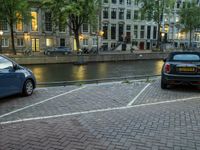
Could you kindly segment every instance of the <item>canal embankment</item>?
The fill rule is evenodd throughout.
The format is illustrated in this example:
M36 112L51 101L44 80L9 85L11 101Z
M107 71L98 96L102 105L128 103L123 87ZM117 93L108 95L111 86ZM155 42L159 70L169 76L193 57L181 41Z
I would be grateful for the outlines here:
M158 52L153 52L149 53L139 53L117 54L105 54L83 55L68 55L50 56L39 55L27 56L17 56L19 55L13 56L8 56L13 59L18 63L23 65L40 64L45 64L72 63L80 63L99 62L103 62L122 61L127 61L132 60L130 61L137 60L151 60L162 59L167 57L168 53Z

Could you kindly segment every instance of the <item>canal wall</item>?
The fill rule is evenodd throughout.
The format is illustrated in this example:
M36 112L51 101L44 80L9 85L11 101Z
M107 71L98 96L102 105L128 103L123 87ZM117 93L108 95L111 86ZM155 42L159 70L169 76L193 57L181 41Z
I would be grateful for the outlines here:
M108 54L90 55L74 55L56 56L10 56L10 58L14 59L17 63L25 65L36 64L46 64L65 63L75 63L80 64L90 62L99 62L118 61L122 61L137 60L162 59L167 57L168 53L131 53L129 54Z

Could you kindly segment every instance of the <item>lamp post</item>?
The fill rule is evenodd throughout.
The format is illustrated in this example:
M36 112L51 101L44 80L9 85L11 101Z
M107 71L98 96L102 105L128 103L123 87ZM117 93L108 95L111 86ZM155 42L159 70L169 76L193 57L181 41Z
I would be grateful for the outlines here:
M104 32L100 30L101 31L98 31L96 35L97 35L97 55L99 52L99 36L102 37L104 33Z
M0 30L0 53L2 53L2 38L3 32L4 31Z

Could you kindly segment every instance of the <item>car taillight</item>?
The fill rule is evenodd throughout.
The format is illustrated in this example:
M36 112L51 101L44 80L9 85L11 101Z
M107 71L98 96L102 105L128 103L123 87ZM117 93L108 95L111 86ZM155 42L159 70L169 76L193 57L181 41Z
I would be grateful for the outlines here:
M164 71L165 73L169 73L170 71L170 64L168 63L166 63L164 67Z

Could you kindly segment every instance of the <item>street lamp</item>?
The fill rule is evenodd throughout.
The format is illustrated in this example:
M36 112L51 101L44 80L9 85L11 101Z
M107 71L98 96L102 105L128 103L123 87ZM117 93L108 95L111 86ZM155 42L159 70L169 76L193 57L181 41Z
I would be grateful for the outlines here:
M100 30L101 31L98 31L96 35L97 35L97 55L99 51L99 36L102 37L104 33L104 32Z
M2 38L3 32L4 31L0 30L0 53L2 53Z

